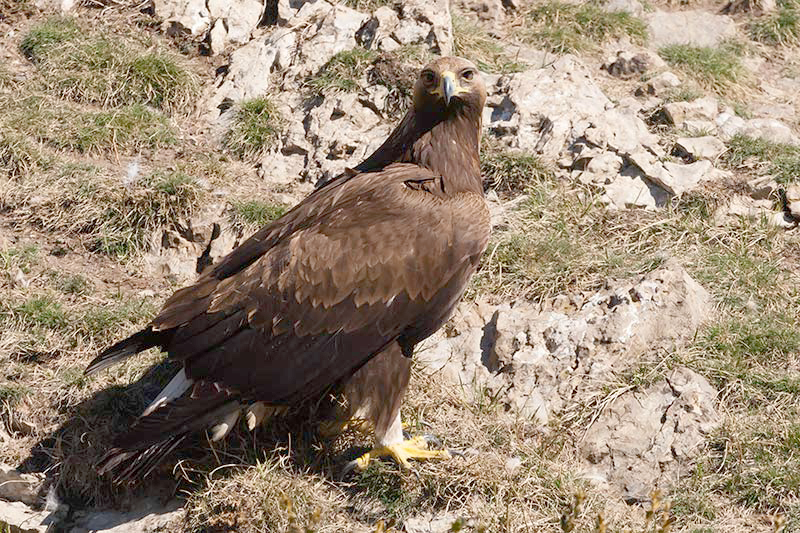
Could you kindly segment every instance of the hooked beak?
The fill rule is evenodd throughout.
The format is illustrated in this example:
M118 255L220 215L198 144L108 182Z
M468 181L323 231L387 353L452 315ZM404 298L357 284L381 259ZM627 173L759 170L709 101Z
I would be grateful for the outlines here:
M449 106L451 98L455 96L457 87L455 77L453 73L449 72L445 72L442 77L441 84L446 106Z
M470 89L465 89L458 84L456 74L450 71L446 71L441 74L439 86L435 90L431 91L431 94L437 95L444 99L446 106L449 106L452 98L464 93L468 93Z

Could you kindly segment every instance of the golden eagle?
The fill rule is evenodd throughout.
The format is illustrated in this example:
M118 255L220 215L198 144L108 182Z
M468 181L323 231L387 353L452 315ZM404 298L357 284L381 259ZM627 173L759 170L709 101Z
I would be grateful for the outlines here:
M226 435L244 409L252 429L270 408L290 405L321 394L336 384L342 385L351 419L366 421L374 432L376 448L353 462L362 469L376 456L391 456L405 466L409 458L447 457L447 451L430 450L423 438L404 440L399 410L410 376L413 348L443 325L461 297L488 243L490 224L482 187L479 157L482 112L486 97L485 85L475 65L461 58L443 57L423 67L415 86L413 106L380 148L357 167L315 191L285 215L254 234L190 286L177 290L147 327L101 353L85 370L89 375L156 345L184 367L128 430L115 438L114 446L98 464L101 472L114 470L118 481L146 475L192 433L210 429L213 440Z

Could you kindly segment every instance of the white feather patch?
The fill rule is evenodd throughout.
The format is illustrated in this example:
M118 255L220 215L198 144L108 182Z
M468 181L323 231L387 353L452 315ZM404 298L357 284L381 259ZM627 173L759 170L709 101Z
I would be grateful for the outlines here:
M226 415L220 423L212 427L210 431L210 438L213 443L225 437L233 427L239 417L241 410L237 408L236 410Z
M172 400L179 397L193 384L193 380L189 380L186 376L184 369L181 369L157 396L155 400L145 409L141 416L147 416L160 407Z

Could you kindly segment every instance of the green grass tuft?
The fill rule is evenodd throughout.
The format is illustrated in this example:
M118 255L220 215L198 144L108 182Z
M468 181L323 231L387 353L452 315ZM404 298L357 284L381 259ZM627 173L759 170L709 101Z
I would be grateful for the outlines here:
M24 324L50 329L60 329L65 327L68 323L68 317L61 304L56 300L48 296L34 296L12 310L12 313L15 318Z
M153 47L136 35L125 35L108 38L109 30L102 27L89 27L71 18L56 18L34 27L22 41L22 51L36 63L45 89L58 96L78 102L113 107L135 104L149 105L168 110L176 110L193 103L198 87L195 77L188 69L180 57Z
M753 159L759 161L765 172L774 176L779 183L791 183L796 181L800 175L800 147L740 135L736 135L728 143L728 150L724 155L726 162L733 168L740 168L745 166Z
M359 47L337 53L321 68L319 72L308 81L308 86L318 94L337 91L348 92L355 92L359 90L360 86L359 80L363 77L366 68L377 56L377 52Z
M248 200L246 201L238 201L233 203L232 219L233 223L236 227L250 229L260 228L284 215L287 210L286 206L267 203L259 200Z
M473 61L482 71L493 73L507 73L520 72L526 68L525 64L514 60L506 54L501 41L493 37L480 25L460 15L452 14L452 21L454 54Z
M132 152L168 146L177 143L175 132L166 116L156 110L137 104L101 111L86 111L68 104L31 95L15 103L8 113L8 122L17 129L17 138L22 140L20 146L32 146L30 140L26 141L19 134L26 134L41 142L59 150L70 150L83 153ZM35 152L18 151L29 154L28 159L35 157ZM25 168L20 162L15 167ZM33 164L27 163L28 168Z
M659 50L659 55L669 64L680 69L686 74L692 77L704 87L722 94L730 91L744 80L745 71L739 57L742 52L741 48L733 42L717 47L700 47L678 44L664 47Z
M234 119L234 124L224 137L223 145L241 158L251 158L257 156L274 145L277 139L281 122L281 118L275 106L269 98L261 97L241 102Z
M38 144L16 130L5 127L0 123L0 172L12 177L18 176L32 171L37 168L45 168L49 166L51 161Z
M626 37L639 44L644 43L647 37L646 24L640 19L626 12L608 12L595 2L573 4L556 1L550 1L530 9L526 14L527 27L522 35L526 40L548 48L552 52L562 54L586 50L611 39Z
M115 336L123 326L139 323L151 318L156 309L150 300L134 298L114 301L109 305L98 307L94 306L85 310L76 325L78 332L86 337L93 339L102 339Z
M747 28L751 38L755 41L770 45L778 45L785 46L794 45L800 42L800 2L793 0L780 3L777 12L771 13L755 19L748 23Z
M482 157L481 165L485 186L492 188L503 194L520 193L525 192L529 186L552 179L553 171L535 155L513 152L492 152Z
M34 61L41 61L45 59L48 53L54 49L67 43L79 37L80 30L74 19L70 17L61 16L49 17L46 21L32 28L25 36L20 45L20 49L25 56Z
M13 274L12 270L19 268L22 272L26 274L30 272L32 266L36 263L39 250L36 245L28 245L20 248L14 247L10 248L0 249L0 268L8 274Z
M98 214L97 219L89 221L93 225L96 236L94 248L104 253L124 259L141 252L147 248L149 238L156 229L169 226L189 216L202 201L203 191L192 177L179 172L156 172L147 176L140 182L129 188L124 188L111 197L101 199L100 205L102 209ZM93 197L105 196L103 190L96 190Z

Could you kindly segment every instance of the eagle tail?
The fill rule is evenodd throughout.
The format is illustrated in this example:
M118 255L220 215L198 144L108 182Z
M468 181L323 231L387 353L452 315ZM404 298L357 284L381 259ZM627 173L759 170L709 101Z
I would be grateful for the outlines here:
M89 365L84 372L85 375L89 375L109 367L133 355L145 350L162 344L163 337L163 333L153 331L152 327L148 327L115 344L98 355Z
M164 458L187 438L206 429L210 429L212 441L225 435L237 418L241 410L241 404L226 391L218 390L206 383L199 383L192 393L160 405L148 414L142 416L125 432L114 438L113 448L99 460L96 466L100 474L114 472L113 479L117 484L143 478L162 462ZM198 390L202 396L198 397ZM210 388L213 392L208 394Z

